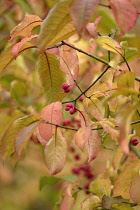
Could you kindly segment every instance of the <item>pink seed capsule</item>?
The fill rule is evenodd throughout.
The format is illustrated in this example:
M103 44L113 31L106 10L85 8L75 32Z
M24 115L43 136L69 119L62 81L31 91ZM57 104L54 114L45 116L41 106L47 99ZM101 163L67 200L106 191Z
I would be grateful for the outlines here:
M68 103L67 102L66 107L74 108L74 105L72 103Z
M131 144L134 146L136 146L139 142L137 138L132 138L131 140Z
M67 106L65 108L66 111L69 111L71 108Z
M74 108L70 108L70 110L69 111L72 116L75 112Z
M68 88L64 89L65 94L66 93L71 92L69 91L71 90L69 86Z
M62 86L63 89L65 89L69 88L69 85L67 83L63 83Z

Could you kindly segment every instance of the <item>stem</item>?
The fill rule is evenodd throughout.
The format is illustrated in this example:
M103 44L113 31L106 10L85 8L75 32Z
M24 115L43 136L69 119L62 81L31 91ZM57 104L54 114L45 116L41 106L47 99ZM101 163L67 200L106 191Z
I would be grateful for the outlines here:
M140 120L136 121L135 121L130 124L133 125L139 123L140 123Z
M99 3L99 6L107 7L107 8L111 9L111 6L110 5L106 5Z
M79 190L83 190L93 194L96 195L96 193L87 189L83 188L79 186L78 188Z
M64 126L53 123L52 123L48 121L43 121L43 123L45 123L56 126L57 127L58 127L71 130L76 131L78 131L78 129Z
M140 158L140 152L131 144L130 143L130 148L135 154L138 158L139 160Z

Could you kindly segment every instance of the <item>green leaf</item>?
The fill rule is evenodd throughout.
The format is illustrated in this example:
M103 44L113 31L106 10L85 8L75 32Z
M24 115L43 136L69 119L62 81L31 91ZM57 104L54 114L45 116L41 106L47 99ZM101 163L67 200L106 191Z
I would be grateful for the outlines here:
M67 95L61 92L63 92L62 85L65 81L64 78L64 74L61 70L60 72L60 64L58 58L55 54L45 53L39 56L39 61L37 67L37 68L42 86L46 97L47 104L58 101L62 101L62 99Z
M41 177L40 182L40 187L39 187L41 191L42 189L45 185L47 185L52 186L56 183L61 180L61 178L52 176L48 177L50 176L43 176L45 177Z
M13 57L12 51L13 45L11 46L1 53L0 58L0 74L4 71L9 64L14 60L14 55ZM32 48L35 46L30 43L26 43L20 48L19 53L19 54L30 48Z
M12 80L10 91L11 97L17 100L17 101L21 101L21 99L23 96L24 95L27 93L27 87L25 83L21 81L15 80L13 82Z
M45 176L40 179L40 190L42 190L42 188L46 185L52 186L56 183L61 180L70 181L68 182L73 182L73 183L77 180L77 176L76 175L73 175L69 176L62 176L58 177L50 176Z
M64 28L71 20L71 18L68 11L68 8L72 0L60 0L60 1L55 4L55 5L50 11L43 23L41 27L41 31L39 35L38 44L40 52L51 45L49 44L52 40L56 38L57 34L60 34ZM62 39L64 38L60 39L58 40L64 40Z
M38 116L34 115L29 115L24 117L23 117L16 120L15 120L5 132L0 142L0 154L2 155L3 159L4 159L9 156L14 152L14 146L15 138L19 131L23 128L30 125L31 124L36 122L39 121L40 118Z

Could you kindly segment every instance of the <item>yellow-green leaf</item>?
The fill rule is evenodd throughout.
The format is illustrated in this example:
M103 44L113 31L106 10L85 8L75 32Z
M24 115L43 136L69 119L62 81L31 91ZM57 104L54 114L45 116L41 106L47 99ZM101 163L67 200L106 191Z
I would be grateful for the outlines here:
M46 49L46 48L51 45L49 43L54 39L56 39L57 34L60 34L64 28L71 20L71 18L68 11L68 8L72 0L60 0L60 1L56 3L54 7L52 8L47 16L44 21L41 27L41 30L39 36L38 42L39 50L41 51ZM59 38L59 41L64 40Z
M134 88L135 74L129 71L122 71L118 77L117 78L117 84L118 88Z
M140 168L140 160L136 160L134 161L128 165L118 177L115 182L113 190L113 197L120 196L121 196L125 199L130 199L130 191L129 193L131 183L134 175Z
M130 190L130 195L132 200L139 205L140 205L140 174L138 170L135 175L134 173L134 175L131 183Z
M95 98L90 97L92 98L88 99L86 99L85 102L84 101L86 111L89 113L98 120L102 120L104 118L105 110L105 109L101 101Z
M120 49L121 47L119 43L110 37L108 36L102 36L98 37L95 41L97 43L103 48L109 51L121 54L121 50Z
M37 67L37 68L42 86L45 94L46 96L46 100L47 104L49 104L56 101L61 101L66 95L65 93L61 93L63 92L62 85L65 82L64 77L65 77L63 72L61 71L60 70L60 65L58 57L54 54L46 53L43 54L39 56L39 61Z
M66 139L62 136L61 130L58 128L56 128L53 133L52 137L49 141L45 148L44 153L45 163L51 174L52 175L54 175L58 173L63 169L65 162L67 147Z
M4 70L5 70L8 65L14 60L14 56L12 52L13 45L11 46L1 53L0 58L0 75L3 71ZM20 54L21 53L28 49L35 47L35 46L30 43L28 43L28 42L24 44L20 49L18 53Z
M100 206L101 201L99 197L95 195L93 195L89 197L84 201L83 201L81 205L83 206L81 206L82 208L80 209L85 210L91 210L95 209L99 206Z
M15 120L5 132L0 142L0 154L2 155L3 159L4 159L9 156L14 152L14 144L16 136L21 129L25 127L30 125L31 124L36 122L39 121L40 118L38 116L34 115L29 115L24 117L23 117L16 120Z

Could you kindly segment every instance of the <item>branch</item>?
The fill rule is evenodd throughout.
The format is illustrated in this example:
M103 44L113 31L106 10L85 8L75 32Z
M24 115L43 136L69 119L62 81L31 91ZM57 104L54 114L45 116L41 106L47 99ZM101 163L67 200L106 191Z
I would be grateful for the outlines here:
M53 123L52 123L48 121L43 121L43 123L45 123L56 126L57 127L58 127L71 130L76 131L78 131L78 129L64 126Z
M106 65L111 68L113 67L111 66L110 66L108 62L98 57L84 51L76 47L69 44L64 41L62 41L62 45L66 45L78 51L79 52L80 52L98 61ZM136 77L135 80L138 80L136 81L140 82L140 78ZM119 69L119 71L124 71L121 69Z

